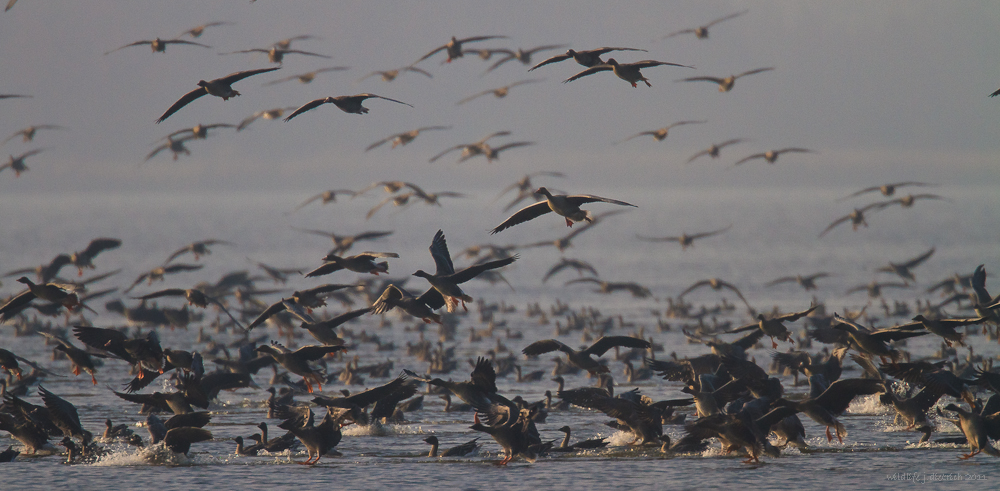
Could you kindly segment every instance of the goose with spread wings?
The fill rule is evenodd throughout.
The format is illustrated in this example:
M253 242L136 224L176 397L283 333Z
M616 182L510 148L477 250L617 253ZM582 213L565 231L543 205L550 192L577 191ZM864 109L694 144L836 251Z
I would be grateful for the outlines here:
M773 67L766 67L752 70L735 75L731 75L727 77L722 78L706 76L695 77L691 77L679 80L683 82L702 81L708 81L717 84L719 88L719 92L729 92L734 86L736 80L742 77L773 70Z
M266 68L236 72L220 78L209 81L200 80L197 84L200 88L191 91L180 98L157 119L155 123L160 123L183 107L197 99L207 94L222 98L224 101L241 94L230 86L234 83L254 75L269 72L280 69L280 67L274 67L272 68Z
M284 119L285 122L289 121L300 114L306 112L326 103L332 103L345 112L356 114L367 114L370 110L362 105L363 101L370 98L376 98L386 100L413 107L412 105L401 101L369 93L365 93L349 96L339 96L316 99L305 104L298 108L294 112Z
M605 54L612 51L640 51L645 52L648 50L634 48L620 47L603 47L598 49L577 51L569 49L563 54L553 56L531 67L528 71L532 71L546 65L572 59L582 66L589 67L606 64L600 57Z
M694 67L680 64L651 60L644 60L634 63L619 64L614 58L609 58L605 64L593 66L563 81L564 84L592 74L604 71L612 71L615 75L629 83L635 88L640 81L651 87L650 83L640 72L641 69L659 66L672 66L690 68Z
M593 222L591 212L579 209L581 204L596 202L602 202L624 206L637 207L636 205L622 201L591 195L553 195L544 187L540 187L534 192L545 196L546 200L528 206L518 211L492 230L491 235L506 229L552 212L564 217L567 226L572 227L573 223L582 221Z
M486 40L506 38L506 36L492 35L486 36L477 36L459 39L454 36L445 44L434 49L416 61L415 64L426 59L445 49L447 56L446 63L450 63L454 59L463 57L462 45L465 43L482 41Z
M629 336L603 336L589 347L578 351L555 339L550 339L538 341L529 345L522 350L523 355L535 356L554 351L561 351L566 354L569 365L594 373L609 373L609 368L593 358L602 356L609 350L617 346L629 348L648 349L651 345L647 340Z
M731 227L731 225L724 228L707 232L697 233L689 235L683 232L680 236L652 237L644 236L636 234L637 239L650 242L677 242L682 246L682 250L685 250L689 247L693 247L693 243L695 240L720 234L728 231Z
M727 15L713 20L707 24L694 28L689 28L675 31L662 37L661 39L665 39L684 34L695 34L697 39L708 39L709 35L708 29L714 25L743 15L749 12L749 10L745 10L737 13Z
M511 264L518 259L517 255L498 260L477 264L456 273L447 245L443 231L438 230L433 239L429 249L436 265L436 274L430 274L422 270L417 271L412 275L425 278L437 293L437 295L431 294L425 299L429 308L436 309L446 305L449 312L453 312L459 303L467 310L465 303L473 301L472 297L466 294L459 285L468 281L485 272Z

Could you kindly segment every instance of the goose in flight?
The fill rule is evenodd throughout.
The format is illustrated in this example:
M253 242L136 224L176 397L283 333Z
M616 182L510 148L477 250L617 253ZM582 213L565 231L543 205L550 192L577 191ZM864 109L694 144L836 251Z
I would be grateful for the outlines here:
M897 188L908 186L936 186L932 184L920 182L906 181L907 182L890 183L866 188L839 199L836 201L838 202L872 192L879 191L884 197L890 197L894 195Z
M519 47L515 50L501 49L496 49L490 50L490 55L500 53L505 55L488 68L484 73L489 73L503 64L512 60L516 60L525 65L531 64L532 55L540 51L564 48L566 45L545 45L525 50Z
M225 25L231 25L235 24L231 22L219 21L211 22L197 26L182 33L178 37L185 35L189 35L194 38L198 38L204 33L205 29L211 27L215 27Z
M649 349L652 345L647 341L639 338L628 336L603 336L589 347L578 351L555 339L550 339L538 341L529 345L523 349L522 353L528 356L535 356L555 351L560 351L564 352L570 365L594 373L609 373L609 368L593 358L602 356L608 351L616 346L628 348Z
M545 196L546 200L528 206L518 211L492 230L490 234L495 234L503 230L528 221L553 211L564 218L568 227L572 227L573 223L582 221L593 222L591 213L580 209L581 204L596 202L602 202L624 206L638 207L627 202L591 195L553 195L544 187L540 187L535 192Z
M404 146L413 141L422 131L441 130L450 129L452 126L427 126L404 132L395 134L375 142L364 148L366 152L378 147L387 142L391 142L391 148L395 148L398 146Z
M629 137L614 143L622 143L631 140L640 136L649 135L653 136L655 141L661 141L667 138L669 130L674 127L683 125L707 123L707 121L697 121L689 120L687 121L682 121L676 122L664 127L654 130L645 131L637 133Z
M19 177L21 173L28 171L30 169L25 165L24 160L45 150L44 148L40 148L25 153L17 157L12 156L11 154L9 162L3 165L0 165L0 172L7 168L12 169L15 173L15 177Z
M679 236L653 237L638 235L635 236L640 240L651 242L677 242L682 246L682 250L686 250L688 247L692 247L695 240L720 234L728 231L731 227L731 225L724 228L707 232L697 233L689 235L683 233Z
M419 68L411 66L407 66L396 69L381 71L373 71L357 81L360 82L374 76L378 75L384 82L390 82L396 79L403 73L410 71L422 74L429 78L433 78L429 72Z
M709 81L718 84L719 88L719 92L727 92L731 90L735 83L736 79L746 76L768 71L774 70L773 66L751 70L737 75L731 75L725 78L709 77L708 76L692 77L679 80L683 82L700 81Z
M424 60L432 56L440 51L445 50L447 56L446 63L450 63L454 59L463 57L462 47L463 43L476 42L485 40L506 38L506 36L488 35L490 36L475 36L462 39L458 39L454 36L451 37L450 41L443 45L436 48L420 58L414 64Z
M727 146L740 143L746 141L745 139L738 138L736 139L732 139L716 144L713 143L710 147L695 154L687 160L688 164L705 155L707 155L714 159L718 158L721 149Z
M282 65L284 56L288 54L298 54L328 59L332 58L329 56L300 50L296 50L274 46L270 47L272 48L255 48L244 50L240 50L227 53L220 53L220 55L225 55L241 53L251 53L258 52L267 54L269 62Z
M614 58L608 58L607 63L590 67L563 81L564 84L592 74L604 71L612 71L615 75L629 83L635 88L640 81L651 87L650 83L640 72L641 69L659 66L674 66L678 67L695 68L691 66L653 60L645 60L634 63L619 64Z
M846 215L835 220L818 235L821 237L840 224L850 221L852 225L852 229L856 232L859 226L869 227L865 218L865 213L871 211L873 212L883 210L879 203L873 203L861 208L856 208Z
M771 164L775 163L779 156L784 153L817 153L814 151L809 149L793 147L794 148L787 148L775 150L771 150L761 153L754 154L746 157L736 162L733 166L737 166L748 161L760 158Z
M316 99L305 104L300 107L284 119L286 123L298 115L313 109L323 104L332 103L346 113L361 114L367 114L370 110L362 105L363 101L370 98L377 98L413 107L413 106L407 103L393 99L369 93L365 93L349 96L341 96Z
M425 302L430 308L435 309L446 305L448 312L453 312L459 303L467 312L466 302L473 302L472 298L463 291L459 285L468 281L487 271L509 265L518 259L517 255L497 260L477 264L456 272L447 245L443 231L438 230L433 239L429 249L436 266L436 271L433 275L419 269L412 275L425 278L439 295L430 295L425 298Z
M333 66L319 69L304 73L293 75L280 79L262 84L262 86L269 86L294 80L298 80L300 83L305 84L311 83L315 79L318 74L333 71L340 71L347 70L349 67L339 66Z
M507 96L511 88L521 85L532 83L542 82L544 79L527 79L510 84L499 88L486 90L460 100L456 105L460 105L485 95L492 94L497 98L503 98Z
M225 101L232 97L238 96L241 94L231 87L232 84L245 78L255 75L280 69L280 67L267 68L236 72L223 77L209 81L201 80L198 83L199 89L195 89L183 96L177 101L162 115L155 122L160 123L183 107L197 99L207 94L222 98Z
M166 46L169 44L176 44L191 45L206 48L211 48L211 47L203 44L191 41L176 39L164 40L157 37L151 40L142 40L131 43L109 51L105 52L104 55L107 55L117 51L128 47L144 45L150 45L153 52L165 52Z
M22 142L28 142L32 141L38 130L65 130L68 128L56 125L42 124L44 125L31 125L16 132L0 143L0 147L18 136L22 136Z
M709 35L708 29L713 26L724 21L732 19L748 13L750 10L745 10L737 13L727 15L716 19L704 25L694 28L689 28L676 31L662 37L661 39L665 39L684 34L695 34L697 39L708 39Z
M572 59L582 66L589 67L605 64L605 62L599 57L611 51L640 51L645 52L648 50L622 47L603 47L592 50L575 51L572 49L567 50L564 54L553 56L535 65L528 70L529 72L546 65Z

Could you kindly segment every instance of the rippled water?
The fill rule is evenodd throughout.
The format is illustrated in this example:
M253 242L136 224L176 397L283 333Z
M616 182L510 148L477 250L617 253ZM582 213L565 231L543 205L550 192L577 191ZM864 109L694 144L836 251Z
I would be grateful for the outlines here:
M868 301L864 294L843 294L850 286L888 277L873 270L889 261L902 261L936 245L937 253L916 271L919 288L887 292L889 300L933 299L921 289L955 273L968 274L982 262L993 275L1000 270L997 241L1000 224L1000 198L987 186L938 190L955 202L918 203L913 209L890 209L869 219L872 228L852 233L846 226L819 240L815 235L850 206L832 202L852 190L820 189L734 191L725 189L657 191L628 190L627 198L641 208L609 219L593 231L580 235L564 255L591 262L607 281L637 280L652 289L654 299L598 295L585 285L561 285L576 274L565 272L543 286L539 278L560 256L553 248L524 249L518 262L503 272L514 288L473 281L467 290L473 297L518 308L495 318L523 337L469 341L469 330L486 328L474 309L463 319L453 344L460 360L477 357L501 344L515 353L532 341L553 336L554 324L543 325L524 315L525 305L538 300L546 309L558 299L576 308L595 306L605 317L622 316L612 333L627 334L642 328L666 349L656 357L697 355L708 351L704 346L686 343L675 319L672 330L661 332L652 313L694 281L717 276L738 285L756 308L804 309L813 296L791 285L766 289L763 284L779 276L825 270L835 275L822 281L817 295L831 311L860 308ZM657 448L630 448L631 437L607 428L603 414L576 408L551 414L539 428L544 439L561 439L560 425L573 427L573 440L605 436L613 443L606 450L494 466L501 449L487 435L478 456L444 460L427 458L423 437L433 432L447 447L473 438L471 413L443 413L443 400L428 396L424 409L406 415L410 423L376 430L348 428L338 449L344 457L324 458L316 467L294 465L305 453L250 457L235 456L232 437L251 434L265 417L263 388L225 392L211 407L213 441L193 445L190 461L176 466L150 465L135 450L119 447L96 464L66 466L59 457L26 457L0 467L4 489L129 486L134 487L286 488L296 486L378 489L390 486L480 488L685 488L730 486L871 488L915 484L885 480L889 474L912 473L934 487L956 488L954 481L934 483L931 472L986 476L988 486L1000 478L1000 460L983 455L965 462L957 459L966 449L946 444L914 445L920 436L892 424L892 415L872 397L857 400L842 419L850 432L843 444L827 442L821 427L804 417L810 451L786 450L779 459L763 458L760 464L746 465L737 457L720 455L717 446L699 456L663 456ZM305 198L300 194L155 196L121 195L0 195L0 271L46 263L56 254L82 249L92 237L120 237L125 245L96 258L99 273L122 267L123 272L104 284L124 285L186 243L210 237L232 241L236 247L216 246L201 271L176 276L159 285L136 287L138 295L164 287L186 287L236 269L251 269L245 257L279 266L314 267L329 248L329 240L292 231L291 226L353 233L365 230L396 230L393 236L355 248L398 252L402 257L389 263L392 277L433 266L426 249L435 230L444 228L453 255L468 246L484 242L523 243L560 237L568 231L556 217L546 217L491 237L486 231L505 217L487 190L465 201L452 201L439 208L415 206L404 210L385 210L367 223L359 217L380 198L364 198L283 214ZM106 361L93 387L85 377L48 378L43 385L78 406L85 427L98 434L105 419L139 425L138 407L115 398L106 386L118 388L129 379L121 361ZM372 344L353 343L362 365L392 359L396 368L424 372L427 365L406 356L405 345L418 339L412 321L391 313L389 328L367 316L347 326L354 332L365 330L395 344L395 352L378 352ZM4 347L62 374L69 373L67 360L51 361L50 349L39 336L14 337L6 326ZM726 234L697 242L694 248L684 252L675 244L650 244L633 239L634 234L669 235L719 228L734 224ZM655 400L681 396L680 384L656 379L625 385L621 364L609 353L609 366L622 388L638 387ZM518 384L512 376L497 381L502 394L538 401L554 382ZM194 350L196 329L160 331L163 346ZM339 273L316 280L294 279L288 289L353 280L353 274ZM929 336L911 340L907 348L918 356L929 356L940 344ZM1000 346L977 335L969 340L977 353L996 358ZM551 356L521 361L525 371L552 369ZM724 296L705 289L686 298L712 306ZM99 308L95 325L120 325L124 320ZM770 358L769 344L749 353L762 365ZM592 385L585 376L569 376L567 387ZM0 293L15 294L19 285L5 278ZM466 379L471 368L463 362L451 378ZM949 423L942 422L936 436L957 434ZM263 370L254 380L264 388L272 372ZM579 333L559 338L571 345L582 344ZM220 342L236 339L231 333L208 333ZM719 321L746 322L741 311ZM675 439L683 432L679 425L664 428ZM358 390L389 381L369 378ZM334 383L323 386L329 394L344 387ZM412 277L409 287L416 292L422 281ZM868 312L884 317L876 302ZM2 448L12 441L6 433L0 436ZM882 326L906 319L879 319ZM339 305L326 309L331 315L343 311ZM600 193L622 198L624 191ZM1000 290L993 276L987 286ZM611 207L593 205L596 213Z

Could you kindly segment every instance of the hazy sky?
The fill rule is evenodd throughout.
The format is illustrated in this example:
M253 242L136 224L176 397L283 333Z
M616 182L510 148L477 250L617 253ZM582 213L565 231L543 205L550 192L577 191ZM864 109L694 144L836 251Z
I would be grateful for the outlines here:
M0 139L30 124L59 124L70 131L41 133L32 144L10 141L0 151L16 155L40 146L51 148L27 161L31 171L16 180L8 170L0 175L0 193L179 190L299 190L309 193L333 187L358 187L379 179L409 179L436 190L453 185L499 188L529 170L560 170L572 174L572 189L599 193L602 186L826 186L854 188L888 181L923 180L949 184L1000 183L999 99L986 96L999 87L1000 5L993 1L971 2L630 1L626 2L435 2L234 0L147 2L117 0L22 1L0 18L0 93L28 93L32 99L0 100ZM564 44L580 49L622 45L649 51L612 54L621 62L653 59L696 66L696 70L663 66L644 70L653 87L634 88L606 72L565 84L559 83L583 68L569 60L530 72L515 61L483 76L488 63L470 56L442 66L443 53L419 63L434 79L411 73L387 84L376 77L358 82L368 72L406 66L450 38L491 34L510 36L468 46L478 48ZM154 141L172 131L199 123L236 122L260 109L300 105L317 97L370 92L411 103L415 108L369 99L370 115L345 114L329 104L288 122L260 120L239 134L223 129L206 141L190 142L191 154L174 163L167 152L142 164ZM229 101L204 96L157 126L153 120L199 80L270 65L262 55L217 53L267 46L280 39L304 34L320 37L295 43L294 48L330 55L332 60L289 55L282 70L236 83L243 96ZM454 154L430 165L426 160L440 151L501 129L514 132L506 141L531 140L534 146L509 150L491 165L478 158L456 166ZM213 47L169 46L166 53L151 53L147 46L133 47L104 56L104 52L140 39L167 38L210 20L234 23L209 29L198 41ZM362 151L368 144L390 134L428 125L452 125L452 130L426 133L405 148ZM767 65L777 70L740 79L731 93L719 93L711 83L675 83L678 78L699 75L723 76ZM816 149L816 155L785 155L772 167L759 160L731 169L740 157L788 145ZM662 40L664 34L746 9L747 15L713 26L706 41L688 35ZM614 146L611 142L685 119L707 119L707 124L675 128L663 143L644 137ZM312 84L287 83L262 88L264 82L330 65L349 66L349 71L324 73ZM545 78L545 82L516 87L506 99L481 98L456 107L465 96L527 78ZM715 142L741 137L752 141L725 149L721 158L684 165L689 156ZM536 54L535 62L559 52Z

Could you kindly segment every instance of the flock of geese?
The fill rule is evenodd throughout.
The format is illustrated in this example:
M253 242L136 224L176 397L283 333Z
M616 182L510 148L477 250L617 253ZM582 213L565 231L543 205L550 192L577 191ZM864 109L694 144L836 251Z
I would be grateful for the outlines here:
M403 287L409 278L381 279L398 253L369 251L347 255L358 242L378 240L392 231L371 231L349 236L309 228L300 231L329 237L335 245L311 271L255 263L263 277L239 271L213 281L130 296L132 290L176 274L198 272L211 247L234 245L214 238L183 246L158 266L137 276L105 309L148 332L90 325L96 299L117 294L118 286L94 292L91 285L115 277L116 270L73 282L60 276L63 266L76 266L79 275L95 267L94 259L122 246L122 240L97 237L82 251L60 254L48 263L7 272L26 288L1 303L0 320L23 335L36 334L64 355L74 374L88 373L96 386L98 373L129 367L134 378L115 396L140 406L149 434L145 439L126 425L108 424L100 435L82 426L76 405L38 384L58 370L0 348L0 366L8 372L0 414L0 428L20 443L22 455L51 453L50 440L60 438L68 463L95 462L116 442L147 448L160 444L174 454L186 455L194 444L212 439L210 409L220 391L255 387L254 374L267 367L275 369L265 418L279 420L285 435L269 440L265 422L249 447L241 436L235 439L237 455L250 456L304 447L309 465L335 454L345 425L384 425L407 421L406 414L419 411L426 395L459 399L468 406L470 429L491 436L506 455L500 463L570 452L598 452L609 443L604 437L571 444L569 426L561 443L543 439L537 426L573 406L608 415L613 428L632 435L631 445L651 445L667 454L700 453L718 441L726 453L741 453L751 462L778 456L788 444L808 451L801 414L825 428L826 440L843 442L848 430L838 419L856 397L876 394L927 441L936 428L931 416L955 422L971 450L963 459L981 452L1000 456L989 440L1000 439L1000 396L981 401L976 393L1000 391L1000 379L988 361L972 356L962 364L949 361L978 334L997 336L1000 299L987 292L985 267L949 278L927 290L945 292L943 302L889 306L880 295L886 287L911 288L916 281L912 270L929 259L936 249L877 269L900 278L902 282L874 282L852 288L882 302L886 319L914 314L910 321L882 329L865 326L866 311L830 315L818 300L803 310L789 313L757 311L737 286L718 277L696 281L655 314L684 324L687 339L710 347L711 353L687 359L658 359L656 341L644 332L612 334L624 320L604 317L594 308L528 305L524 320L544 324L557 317L557 335L582 335L589 345L578 349L554 338L528 343L519 351L530 359L556 351L559 389L534 402L500 393L496 379L516 373L517 382L543 379L542 372L522 373L515 356L495 349L475 359L469 380L457 382L440 378L462 370L455 354L457 325L470 320L470 305L489 328L469 337L500 340L501 328L516 309L469 295L461 286L474 279L506 283L501 270L519 259L518 250L553 245L562 252L575 237L621 211L594 214L582 206L605 204L634 209L633 203L589 194L567 194L532 184L532 177L564 177L559 172L540 172L523 177L498 195L518 192L504 210L532 201L491 229L491 235L557 214L572 232L562 239L520 246L478 245L453 256L440 229L430 241L433 272L418 269L411 275L424 280L417 296ZM492 62L485 74L515 60L534 70L571 59L584 68L563 83L607 71L635 87L651 84L640 70L662 67L691 70L691 66L649 59L627 63L602 55L646 52L640 48L616 47L566 51L531 65L533 54L566 47L554 44L528 49L470 49L466 45L505 40L506 36L451 37L406 67L368 74L389 81L409 72L432 76L415 64L443 55L447 64L471 54ZM343 326L364 316L386 315L393 310L414 319L422 341L407 348L406 363L426 363L427 370L404 369L393 379L394 363L363 366L351 351L364 342L388 351L401 349ZM290 120L328 103L349 114L366 114L365 100L377 99L414 107L406 102L370 93L318 98L298 106L257 113L241 123L200 125L168 134L147 160L164 151L186 155L185 141L205 138L218 128L242 129L258 118ZM439 198L462 198L457 192L428 193L414 183L384 180L360 191L334 188L307 198L291 211L384 187L388 196L368 213L369 218L386 205L405 206L415 201L440 206ZM887 199L858 207L826 226L820 238L842 224L867 228L866 217L897 205L909 209L917 200L948 200L929 192L895 198L898 188L934 185L909 181L869 187L842 198L847 201L878 192ZM207 94L227 101L242 95L233 85L282 66L244 70L195 84L154 121L162 123ZM564 270L576 270L580 277L565 284L594 284L603 295L624 291L639 299L652 297L649 289L636 283L600 280L595 265L564 257L542 276L543 283ZM638 390L617 390L605 354L613 350L625 366L627 383L658 374L690 397L655 401ZM432 157L431 162L460 150L459 162L478 156L495 161L501 151L535 144L525 140L493 146L488 141L511 134L501 130L472 143L455 145ZM198 325L200 321L199 350L161 348L156 327ZM942 343L941 361L910 360L901 342L917 336L939 336ZM354 283L324 284L301 290L264 289L259 282L354 274ZM291 42L312 38L300 35L269 46L225 53L265 53L271 63L281 65L286 54L328 59L326 55L291 48ZM774 370L770 373L746 355L766 336L776 351L780 340L798 349L773 353ZM738 297L742 305L693 306L685 297L704 287ZM682 249L727 232L731 227L665 237L636 236L643 241L679 243ZM156 54L175 47L210 48L206 44L179 38L134 41L104 54L147 44ZM423 132L445 130L448 126L425 126L377 140L365 149L405 146ZM389 382L358 393L323 391L333 381L355 385L363 372ZM694 76L680 82L710 81L728 93L737 79L776 70L765 66L725 77ZM426 437L430 456L451 457L476 452L482 445L475 440L440 452L437 436ZM233 357L210 345L204 327L238 334ZM765 286L794 282L811 292L830 272L778 277ZM816 152L807 148L789 147L748 155L732 165L760 159L773 164L783 154ZM809 393L787 395L780 372L808 377ZM707 40L709 28L745 13L729 14L699 27L675 31L664 38L688 34ZM460 105L490 94L503 99L513 87L542 82L530 78L463 98ZM672 128L705 122L689 119L627 137L622 142L648 135L661 142ZM747 141L737 137L714 144L687 159L718 158L723 148ZM562 375L585 372L597 380L596 386L564 388ZM55 124L24 128L3 140L31 142L39 130L65 130ZM736 327L706 321L744 309L753 321ZM367 306L324 319L319 311L328 301ZM27 171L25 160L45 150L40 147L12 157L0 170ZM160 376L172 377L175 392L141 392ZM312 81L321 73L343 69L328 67L267 82ZM304 330L320 343L292 349L276 341L284 337L292 347ZM188 305L181 309L158 307L155 299L183 298ZM864 377L841 378L847 359L857 363ZM796 338L785 324L808 320L807 336ZM206 29L229 24L214 21L181 33L199 39ZM187 306L218 312L213 324L199 319ZM683 436L672 441L663 425L683 425ZM437 326L441 343L425 341L423 332ZM476 260L461 270L452 261L459 256ZM813 341L830 345L820 353L807 353ZM944 396L956 399L942 410L931 411ZM945 307L968 312L962 317L947 317ZM510 327L506 327L507 340L523 339ZM66 320L63 327L37 316ZM313 413L318 406L326 409L322 420ZM265 325L271 335L253 337ZM12 448L0 460L17 458ZM37 393L43 405L26 400ZM190 254L193 263L174 262ZM30 96L6 93L4 99ZM278 301L261 300L279 293Z

